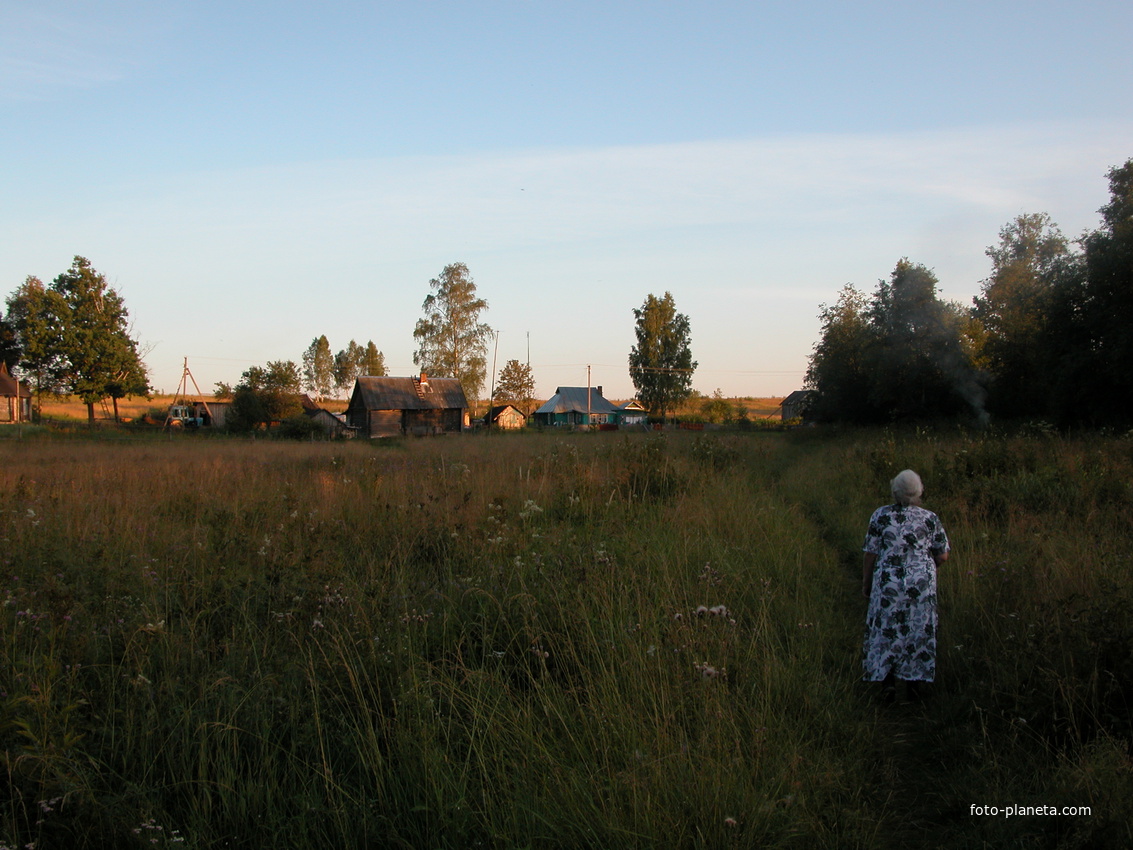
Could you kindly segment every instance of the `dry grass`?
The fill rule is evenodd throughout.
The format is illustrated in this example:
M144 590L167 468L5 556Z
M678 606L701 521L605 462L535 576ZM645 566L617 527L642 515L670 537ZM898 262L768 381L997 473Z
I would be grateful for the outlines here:
M832 437L824 433L511 435L321 444L200 438L3 440L0 479L0 743L9 796L0 802L0 847L129 847L184 837L186 846L398 847L648 847L1129 846L1131 686L1130 446L1126 442L864 433ZM956 548L943 578L941 680L929 704L886 709L857 683L861 604L857 591L862 526L892 473L906 465L921 470ZM1091 817L974 818L969 805L1092 805Z
M124 420L138 419L147 414L154 418L163 419L171 405L179 399L172 395L155 395L149 400L142 398L121 399L118 404L119 416ZM770 419L779 417L782 397L741 397L727 400L736 408L745 410L749 419ZM66 420L87 420L87 406L75 398L66 398L45 400L42 405L42 415L48 419ZM103 422L113 421L113 406L109 401L95 406L96 421ZM347 399L326 399L323 405L334 413L346 410ZM699 401L677 412L682 414L695 415L699 410ZM533 404L534 410L546 400L536 400Z

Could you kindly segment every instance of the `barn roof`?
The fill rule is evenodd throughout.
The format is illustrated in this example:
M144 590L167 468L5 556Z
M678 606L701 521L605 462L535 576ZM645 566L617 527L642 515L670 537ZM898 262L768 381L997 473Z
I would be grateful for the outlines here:
M814 392L814 390L806 389L794 391L784 398L782 404L796 404L809 398Z
M19 396L25 398L31 398L31 393L24 382L16 380L9 372L5 361L0 360L0 396L7 397L12 397Z
M418 410L441 409L466 409L468 404L463 390L457 378L413 377L361 376L357 378L351 404L358 400L366 410Z
M526 419L526 415L512 404L504 404L491 407L488 413L488 421L494 421L507 410L510 408L514 410Z
M560 414L572 412L611 413L617 412L617 408L602 396L598 388L593 387L589 388L589 402L588 400L588 387L558 387L554 395L535 412L539 414Z

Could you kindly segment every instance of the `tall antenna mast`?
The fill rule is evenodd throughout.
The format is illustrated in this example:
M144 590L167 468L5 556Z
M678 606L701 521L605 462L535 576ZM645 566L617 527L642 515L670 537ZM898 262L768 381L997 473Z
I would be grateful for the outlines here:
M183 360L183 371L174 401L176 403L178 399L184 399L187 394L188 386L188 382L191 381L196 393L200 398L206 412L211 419L212 415L207 402L187 364L187 356ZM164 427L168 427L172 419L172 407L167 417Z

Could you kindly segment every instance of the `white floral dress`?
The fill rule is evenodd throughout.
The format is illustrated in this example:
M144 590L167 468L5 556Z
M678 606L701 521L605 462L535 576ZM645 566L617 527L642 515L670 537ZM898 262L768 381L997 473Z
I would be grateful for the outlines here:
M864 680L881 681L890 673L905 681L934 681L937 637L937 588L936 565L932 554L948 553L950 546L942 524L933 512L914 506L887 505L875 511L870 520L863 551L877 556L872 579L864 645Z

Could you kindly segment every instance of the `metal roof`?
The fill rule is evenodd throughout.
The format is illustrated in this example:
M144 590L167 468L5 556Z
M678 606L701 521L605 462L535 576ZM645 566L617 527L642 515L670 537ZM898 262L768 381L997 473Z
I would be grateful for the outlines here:
M357 399L366 410L419 410L442 409L465 409L469 406L463 390L457 378L440 378L428 377L423 381L417 377L361 376L357 378L351 402L353 408Z
M589 413L616 413L618 409L601 395L596 387L589 388L589 402L588 400L588 387L558 387L554 395L534 413L539 414L561 414L573 412Z

